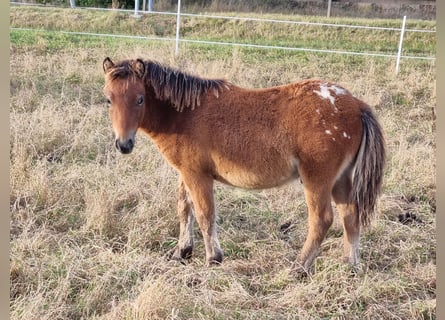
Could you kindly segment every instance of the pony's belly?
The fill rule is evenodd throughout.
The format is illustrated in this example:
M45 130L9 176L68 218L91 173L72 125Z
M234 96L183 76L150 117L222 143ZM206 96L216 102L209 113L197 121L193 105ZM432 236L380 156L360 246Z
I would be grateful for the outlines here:
M284 166L272 168L270 167L255 168L241 167L233 167L229 169L218 170L214 177L217 181L237 187L251 189L263 189L276 187L282 185L298 178L299 176L295 161L292 162Z

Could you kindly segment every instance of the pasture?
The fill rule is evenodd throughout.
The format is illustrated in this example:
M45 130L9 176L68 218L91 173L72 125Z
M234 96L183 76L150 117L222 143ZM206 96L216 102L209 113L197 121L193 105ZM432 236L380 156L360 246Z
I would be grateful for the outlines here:
M410 319L436 319L436 225L435 136L436 78L434 61L402 60L400 74L394 75L394 59L183 44L179 56L174 56L174 43L166 42L79 36L59 33L10 30L10 212L10 319ZM104 82L102 60L108 56L115 60L140 57L157 61L203 77L224 78L240 86L260 88L311 78L335 81L366 102L375 110L386 136L387 156L382 193L375 218L362 234L360 243L361 269L356 275L342 262L342 229L337 214L315 262L313 275L299 279L289 270L306 238L307 210L301 185L298 181L276 189L249 191L216 184L215 195L219 239L226 258L221 266L206 267L204 242L196 225L194 256L184 265L166 259L178 240L179 225L176 213L177 173L166 163L150 140L138 132L136 147L130 155L122 155L115 150L113 134L102 90ZM146 18L137 20L123 14L64 9L10 8L10 27L115 32L152 35L169 33L171 21L159 19L151 26ZM325 29L306 30L297 36L285 28L217 21L204 22L191 19L183 22L190 36L210 36L223 40L239 37L268 39L279 44L299 41L322 46L330 40L358 50L361 38L380 45L385 52L398 40L396 34L352 32L334 39ZM425 55L435 54L434 36L423 39L407 38L406 50ZM435 22L413 21L415 27L433 28ZM399 27L399 21L378 21ZM378 22L355 19L365 25Z

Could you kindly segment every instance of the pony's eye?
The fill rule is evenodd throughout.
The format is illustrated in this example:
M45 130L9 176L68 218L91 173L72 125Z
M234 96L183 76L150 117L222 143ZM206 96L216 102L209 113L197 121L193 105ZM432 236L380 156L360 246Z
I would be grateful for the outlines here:
M137 103L140 107L142 105L144 100L143 96L140 96L137 101Z
M109 107L111 106L111 100L108 98L106 98L106 106Z

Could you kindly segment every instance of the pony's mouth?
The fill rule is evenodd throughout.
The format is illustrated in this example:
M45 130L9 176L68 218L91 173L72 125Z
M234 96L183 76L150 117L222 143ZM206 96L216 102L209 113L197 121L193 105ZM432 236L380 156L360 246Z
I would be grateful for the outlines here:
M116 149L120 151L123 154L128 154L132 152L134 145L134 139L131 139L131 138L123 142L118 139L115 140L115 145Z

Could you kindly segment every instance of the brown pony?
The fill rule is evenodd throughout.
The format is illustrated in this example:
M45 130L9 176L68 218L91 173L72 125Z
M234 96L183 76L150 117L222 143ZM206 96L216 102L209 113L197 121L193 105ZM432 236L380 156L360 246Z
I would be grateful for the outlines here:
M136 131L140 129L151 138L167 161L179 172L179 189L178 212L180 227L179 240L172 257L179 260L190 257L193 247L193 224L196 217L205 242L206 258L209 264L222 262L223 254L217 237L213 191L214 180L237 187L256 189L276 187L297 178L302 180L308 211L308 234L297 262L302 270L309 271L318 250L333 220L332 197L336 204L344 229L344 259L353 265L359 262L359 240L360 228L369 225L381 187L385 155L385 145L382 131L370 107L339 85L326 81L310 80L264 89L245 89L226 81L199 78L151 61L127 60L114 63L107 57L103 62L105 77L104 90L116 139L115 147L126 155L134 149Z

